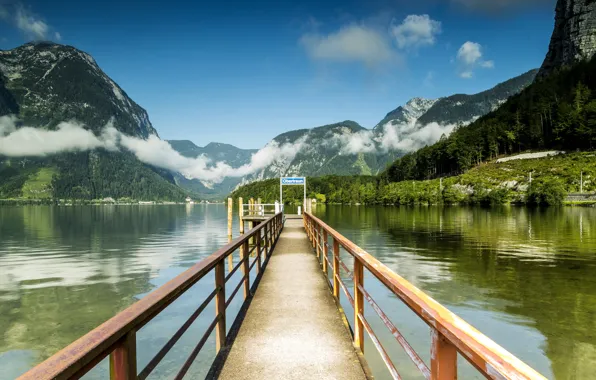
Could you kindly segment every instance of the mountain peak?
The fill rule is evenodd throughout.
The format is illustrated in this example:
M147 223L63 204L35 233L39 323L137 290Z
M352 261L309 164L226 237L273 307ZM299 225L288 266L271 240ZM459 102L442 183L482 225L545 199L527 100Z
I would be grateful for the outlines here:
M596 1L592 0L558 0L556 5L555 16L555 24L548 51L539 73L538 78L550 74L556 67L571 65L579 61L592 58L596 51L596 45L594 42L596 39Z

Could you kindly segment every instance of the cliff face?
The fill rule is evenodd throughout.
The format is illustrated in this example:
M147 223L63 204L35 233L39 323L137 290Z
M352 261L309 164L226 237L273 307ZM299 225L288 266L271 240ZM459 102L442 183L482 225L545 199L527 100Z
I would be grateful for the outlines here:
M539 72L538 77L548 75L555 68L561 66L570 65L578 61L585 59L590 59L596 52L596 0L558 0L556 5L555 26L551 39L548 53Z

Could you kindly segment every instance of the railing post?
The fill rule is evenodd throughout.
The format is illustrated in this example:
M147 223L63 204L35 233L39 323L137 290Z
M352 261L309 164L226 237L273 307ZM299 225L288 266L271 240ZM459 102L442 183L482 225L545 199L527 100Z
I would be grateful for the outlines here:
M110 380L131 380L137 378L136 338L136 334L134 330L126 334L120 341L115 349L110 355L109 364L110 362Z
M244 277L244 298L245 300L249 297L250 293L250 280L248 252L249 252L248 243L248 239L242 244L241 255L242 255L241 259L244 260L242 265Z
M228 230L228 242L232 241L233 235L232 231L233 213L233 200L232 198L228 198L228 226L227 224ZM229 271L233 271L233 256L231 253L228 257L228 263Z
M216 264L215 271L215 286L217 290L215 302L215 310L216 314L219 318L216 329L216 352L219 352L221 348L225 346L226 338L226 313L225 276L225 272L224 261L222 260Z
M256 272L258 276L261 272L261 264L262 266L261 259L261 249L262 247L261 230L259 230L256 235L256 245L257 263L257 268Z
M326 230L323 230L323 240L322 244L323 250L323 271L327 276L328 272L327 262L328 252L328 248L327 244L328 238L328 234Z
M335 298L339 301L340 288L339 279L340 272L339 263L339 243L334 237L333 242L333 294Z
M354 312L354 344L364 353L364 331L363 324L359 316L360 315L364 315L364 302L363 294L360 288L363 284L363 265L356 256L354 259Z
M321 258L320 251L320 227L317 225L315 228L315 246L317 257L320 261Z
M454 345L449 342L440 332L433 328L431 328L432 341L431 346L431 380L450 380L457 379L457 351Z

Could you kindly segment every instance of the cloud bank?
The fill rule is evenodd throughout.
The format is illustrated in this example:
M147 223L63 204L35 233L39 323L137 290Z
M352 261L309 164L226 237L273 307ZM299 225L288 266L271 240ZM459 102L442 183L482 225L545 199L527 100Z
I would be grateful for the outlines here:
M341 153L346 155L362 153L387 153L391 151L410 152L435 143L444 135L449 136L456 126L456 124L440 124L435 122L424 125L416 122L408 123L393 124L390 122L383 126L379 131L371 130L361 131L354 133L334 133L331 139L327 141L328 145L339 148Z
M130 151L141 161L147 164L182 173L186 178L218 183L227 177L241 177L255 173L265 168L278 160L292 160L300 149L305 139L301 139L294 144L280 144L276 142L271 142L252 156L248 164L235 168L224 162L213 162L207 157L203 155L193 158L184 157L172 148L170 144L154 135L149 136L147 140L126 135L116 130L110 121L103 127L102 132L98 137L78 122L62 122L52 131L25 126L19 127L17 118L13 116L2 116L0 120L0 155L11 157L42 157L63 152L88 151L100 148L112 151Z
M327 35L323 35L316 33L307 33L300 38L300 43L305 49L310 58L316 60L341 61L348 62L350 61L363 63L372 66L395 58L395 54L391 47L390 41L379 32L363 25L352 24Z

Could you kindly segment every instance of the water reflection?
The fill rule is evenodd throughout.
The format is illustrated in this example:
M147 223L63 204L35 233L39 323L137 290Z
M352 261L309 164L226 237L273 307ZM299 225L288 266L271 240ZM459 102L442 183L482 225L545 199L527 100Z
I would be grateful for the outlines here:
M384 262L401 275L464 318L507 349L547 376L559 379L596 379L596 208L571 208L540 210L521 208L482 209L478 208L401 208L397 207L381 208L318 206L317 213L331 225ZM379 285L373 292L385 306L397 301L390 301L391 296ZM394 313L395 320L401 315ZM376 328L383 331L380 323Z
M224 205L154 206L10 207L0 208L0 336L0 378L13 378L36 363L48 357L129 305L139 297L165 282L227 242L226 231L226 211ZM183 315L190 314L196 305L194 301L186 302L182 298L174 309L179 318L170 312L172 328L177 328ZM153 332L147 335L159 340L159 332L168 330L147 326ZM199 285L193 292L195 297L201 292ZM210 277L205 283L213 285Z

